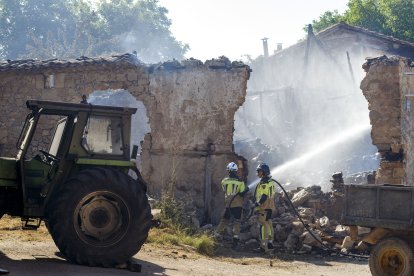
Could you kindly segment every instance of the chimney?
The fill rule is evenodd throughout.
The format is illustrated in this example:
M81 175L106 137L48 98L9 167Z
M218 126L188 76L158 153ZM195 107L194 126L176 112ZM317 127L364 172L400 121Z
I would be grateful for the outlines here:
M268 38L264 37L266 38L262 38L263 43L264 57L268 57L269 56L268 49L268 44L267 42Z
M277 43L277 51L281 51L282 49L282 43Z
M275 54L283 49L282 47L282 43L277 43L276 47L277 46L275 51L274 49L274 54Z

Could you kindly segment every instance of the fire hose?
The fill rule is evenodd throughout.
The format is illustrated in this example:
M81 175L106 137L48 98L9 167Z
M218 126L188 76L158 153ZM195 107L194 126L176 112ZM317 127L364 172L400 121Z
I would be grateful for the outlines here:
M295 214L298 218L304 227L317 242L325 249L329 252L335 253L344 256L369 259L369 256L363 255L354 254L350 253L346 253L330 248L323 243L318 237L317 238L311 229L310 229L309 225L304 222L290 198L286 191L280 183L274 179L270 179L273 181L281 188Z

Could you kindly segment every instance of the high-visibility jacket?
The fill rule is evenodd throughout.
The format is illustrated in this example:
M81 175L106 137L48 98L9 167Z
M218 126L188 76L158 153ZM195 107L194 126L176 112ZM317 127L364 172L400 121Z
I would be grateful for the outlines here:
M245 193L246 189L245 183L237 178L235 178L228 177L223 179L221 183L223 190L225 194L225 204L227 208L240 207L242 207L243 203L243 194Z
M262 180L257 184L255 192L255 197L256 203L260 204L259 205L259 210L270 209L274 210L275 208L275 190L274 181L270 178L266 180Z

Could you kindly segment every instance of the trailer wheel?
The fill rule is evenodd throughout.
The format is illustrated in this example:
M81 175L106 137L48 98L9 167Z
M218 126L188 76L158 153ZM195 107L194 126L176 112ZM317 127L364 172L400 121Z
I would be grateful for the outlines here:
M58 248L70 261L85 265L111 267L123 263L139 251L146 239L151 225L152 215L146 194L142 185L125 174L117 170L106 168L94 168L81 171L75 176L67 181L64 186L52 200L47 209L47 225L50 233Z
M409 245L404 241L398 238L389 238L379 242L374 248L371 253L369 261L369 265L371 272L373 276L383 276L388 275L397 276L407 276L414 275L414 257L413 252Z

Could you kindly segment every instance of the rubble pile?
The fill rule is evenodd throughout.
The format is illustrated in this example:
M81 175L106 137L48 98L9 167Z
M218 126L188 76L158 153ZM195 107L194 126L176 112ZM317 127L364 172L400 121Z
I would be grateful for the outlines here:
M305 188L299 188L289 191L288 195L304 223L309 226L312 234L308 231L300 220L296 215L287 198L283 193L276 193L276 211L273 215L274 239L275 251L302 254L316 252L328 248L342 251L344 253L351 251L359 251L364 254L368 247L362 242L356 244L351 238L350 228L339 223L341 214L343 194L343 185L342 173L337 173L333 175L332 186L332 191L325 193L322 191L320 186L313 186ZM250 212L243 221L240 239L244 246L244 250L250 250L259 247L259 237L260 226L257 221L257 215ZM359 231L360 236L371 230L360 227ZM246 211L253 206L250 199L245 208Z
M342 172L332 174L331 191L325 193L320 186L301 187L288 191L286 196L282 191L276 192L275 201L276 210L272 213L272 221L274 232L273 243L275 248L275 252L301 254L309 254L330 253L329 249L346 253L368 254L371 246L362 241L366 234L371 233L371 228L359 227L353 229L340 223L343 205L345 187ZM250 194L250 198L246 198L243 208L239 248L240 251L250 251L260 248L260 228L252 194ZM215 233L220 241L232 242L231 223L228 227L227 235L223 236L218 234L212 224L204 224L199 221L194 211L186 210L188 223L197 229ZM300 214L300 220L296 213Z

